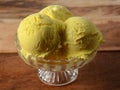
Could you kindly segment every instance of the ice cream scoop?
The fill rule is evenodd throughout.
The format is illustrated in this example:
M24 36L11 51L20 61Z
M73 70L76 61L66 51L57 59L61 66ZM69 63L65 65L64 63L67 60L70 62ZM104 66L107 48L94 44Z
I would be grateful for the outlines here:
M59 5L51 5L41 10L39 13L45 14L54 19L58 19L59 20L64 21L70 17L72 16L72 14L66 7Z
M73 57L80 58L85 60L89 58L88 57L96 51L99 46L103 41L103 37L101 33L96 27L93 23L86 19L81 17L72 17L68 19L65 22L66 28L65 30L66 42L65 42L68 48L67 49L67 58L71 58Z
M23 19L20 24L17 32L18 39L21 47L21 52L26 58L30 56L28 55L35 55L33 56L43 57L43 58L51 52L58 48L60 44L61 40L60 42L60 37L58 32L60 28L59 26L60 22L50 19L48 16L41 14L36 13L31 15L30 15ZM62 27L61 24L60 26Z

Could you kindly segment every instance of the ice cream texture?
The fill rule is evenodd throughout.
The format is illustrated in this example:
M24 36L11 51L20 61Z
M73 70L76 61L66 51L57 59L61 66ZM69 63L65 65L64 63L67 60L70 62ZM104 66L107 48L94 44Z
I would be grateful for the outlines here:
M72 13L66 8L64 6L58 5L51 5L47 7L40 11L39 13L45 14L54 19L58 19L59 20L64 21L70 17L72 17Z
M32 56L45 58L49 59L49 58L59 59L60 57L69 59L70 58L74 58L72 57L79 58L85 60L86 60L98 49L99 45L103 42L103 38L102 34L96 27L93 23L83 17L73 16L69 10L63 6L57 5L50 5L39 12L28 16L22 20L19 26L17 31L17 35L21 49L20 51L25 58L28 59L28 57L32 55Z
M72 57L83 58L81 59L86 59L92 54L95 52L96 52L96 51L99 46L103 41L102 33L98 30L94 24L88 20L82 17L72 17L70 18L65 21L66 27L65 31L66 37L66 43L68 47L68 51L67 49L68 54L67 56L68 58Z
M59 25L59 23L57 23L58 25L56 25L56 22L55 20L51 20L48 16L41 14L36 13L36 14L29 15L29 16L22 20L19 26L17 33L20 45L22 49L21 50L21 51L26 58L30 55L36 55L34 56L44 57L51 52L57 48L58 48L61 41L60 42L60 37L58 32L57 30L61 27L58 27Z

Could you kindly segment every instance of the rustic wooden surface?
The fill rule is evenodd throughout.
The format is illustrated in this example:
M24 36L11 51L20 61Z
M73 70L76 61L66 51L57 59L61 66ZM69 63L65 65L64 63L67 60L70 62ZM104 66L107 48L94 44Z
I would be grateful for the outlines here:
M105 51L112 50L120 50L120 28L120 0L77 0L74 2L71 1L73 0L64 0L66 1L60 0L23 0L25 1L19 0L3 0L5 1L0 0L0 52L3 53L12 52L12 53L16 52L15 46L14 43L14 37L17 30L19 24L22 19L28 15L39 11L43 8L49 5L54 4L60 4L65 6L70 9L70 10L74 15L79 16L83 16L89 19L94 23L97 25L97 26L102 32L106 41L105 44L103 44L99 50ZM96 2L98 3L93 3Z
M120 90L120 0L74 0L76 1L70 0L0 0L0 90ZM75 82L65 86L61 87L54 87L48 86L42 83L38 78L37 74L37 70L25 64L20 58L17 54L14 42L15 40L15 34L17 30L19 24L22 19L28 15L35 13L39 11L43 8L52 4L58 4L66 6L74 15L78 16L82 16L87 18L91 20L102 32L106 41L105 42L101 47L100 46L99 52L94 60L83 68L79 69L79 75L76 81Z
M0 90L120 90L120 51L114 51L109 52L98 52L98 53L96 57L92 62L88 64L84 67L80 69L79 70L79 75L76 81L68 85L60 87L55 87L46 85L42 83L39 79L37 75L37 70L25 64L16 53L6 54L0 54Z

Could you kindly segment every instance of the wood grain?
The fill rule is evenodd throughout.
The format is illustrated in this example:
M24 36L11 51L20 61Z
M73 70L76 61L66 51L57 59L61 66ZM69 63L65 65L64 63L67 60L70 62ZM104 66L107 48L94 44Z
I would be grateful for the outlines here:
M71 0L65 0L67 1L59 0L55 0L57 1L51 0L43 0L45 1L39 0L23 0L25 1L20 0L16 1L17 0L3 0L5 1L0 1L0 53L8 53L6 52L12 53L16 52L16 49L14 44L14 40L15 34L17 30L19 24L22 19L28 15L35 13L39 11L43 8L48 5L55 4L60 4L65 6L76 16L81 16L85 17L89 19L101 30L103 34L105 39L105 43L101 46L99 50L103 51L116 50L120 50L120 28L120 0L99 0L101 1L95 0L77 0L74 2ZM98 3L93 3L93 2L97 2Z
M48 86L42 83L39 79L37 75L37 70L25 64L16 53L6 54L0 54L0 90L49 90L47 89L52 90L90 90L120 90L120 59L120 52L118 51L114 51L116 52L98 52L97 56L96 57L92 62L88 64L84 67L80 69L79 70L79 75L76 81L68 85L60 87L56 87Z

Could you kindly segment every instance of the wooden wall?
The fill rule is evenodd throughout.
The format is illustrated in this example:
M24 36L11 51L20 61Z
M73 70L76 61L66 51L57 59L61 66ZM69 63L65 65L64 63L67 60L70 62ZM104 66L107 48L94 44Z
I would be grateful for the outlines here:
M97 26L102 32L106 41L100 48L99 50L104 51L108 51L112 50L112 51L116 50L120 50L120 0L0 0L0 53L12 53L16 52L16 49L14 44L14 40L15 34L17 30L19 24L22 19L28 15L39 11L43 8L49 5L54 4L58 4L63 5L70 9L70 10L74 15L78 16L82 16L87 18L97 25Z

